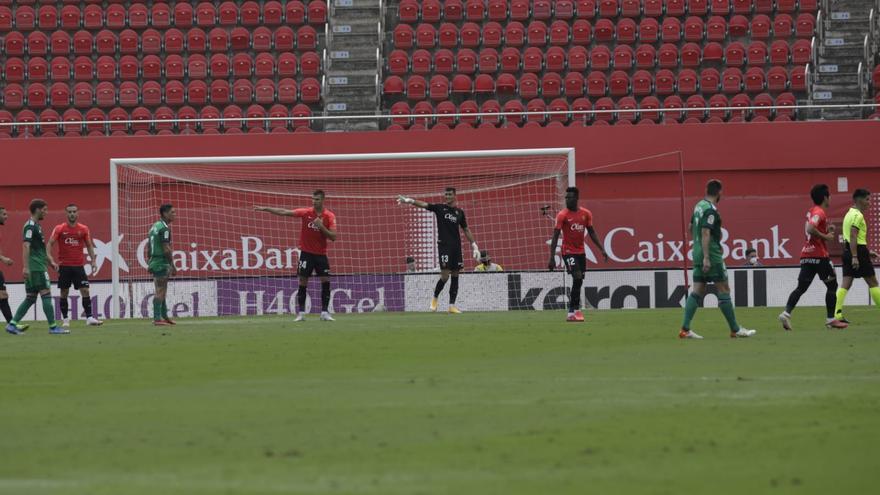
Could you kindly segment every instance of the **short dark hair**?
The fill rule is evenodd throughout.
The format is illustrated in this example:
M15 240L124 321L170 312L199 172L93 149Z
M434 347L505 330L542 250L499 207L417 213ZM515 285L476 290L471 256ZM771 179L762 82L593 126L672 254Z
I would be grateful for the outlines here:
M405 262L408 263L415 263L415 258L411 256L409 256L405 258Z
M753 253L757 254L757 252L755 248L747 248L747 249L745 252L746 255Z
M77 205L74 203L69 203L65 208L65 210L69 208L73 207L78 209L78 205Z
M456 188L451 186L449 186L445 188L445 192L451 192L454 194L458 193L457 192Z
M323 190L319 189L315 190L314 190L312 194L313 196L317 195L321 196L322 200L325 196L325 194Z
M810 195L815 205L820 205L824 202L825 198L830 197L830 190L828 185L824 184L816 184L811 190Z
M568 193L570 192L575 194L576 197L579 197L579 189L576 187L572 186L566 188L565 192Z
M47 205L46 201L37 198L32 200L29 205L29 209L31 214L35 213L38 210L43 208L47 206Z
M712 179L707 182L706 189L706 194L709 196L717 196L721 192L722 188L722 184L720 180L716 179Z
M853 198L854 200L862 198L866 198L872 193L866 189L860 188L855 190L853 194Z
M173 205L169 203L165 203L160 206L159 211L160 217L164 217L164 215L170 211L173 207Z

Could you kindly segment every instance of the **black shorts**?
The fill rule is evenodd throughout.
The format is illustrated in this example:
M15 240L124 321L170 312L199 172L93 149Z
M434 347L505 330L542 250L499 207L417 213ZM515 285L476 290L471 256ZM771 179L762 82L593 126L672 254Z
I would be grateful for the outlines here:
M83 266L61 266L59 269L59 276L57 285L59 289L69 289L72 285L76 290L89 287L89 282Z
M798 281L811 283L817 274L822 282L829 282L835 280L836 276L833 265L831 263L829 258L803 258L799 261L801 266Z
M314 273L319 276L330 276L330 267L328 259L326 255L321 255L305 252L301 252L299 258L298 275L307 277L312 275Z
M4 276L1 270L0 272L0 291L6 291L5 280Z
M567 272L571 274L578 272L582 274L586 272L586 258L585 254L566 254L568 255L563 255L563 259Z
M449 246L449 247L438 245L439 263L441 269L456 270L461 270L463 267L463 258L461 248L461 246Z
M843 256L842 254L843 276L856 278L871 277L876 276L868 248L864 245L857 245L857 257L859 264L859 270L853 270L852 261L852 257L849 243L845 242Z

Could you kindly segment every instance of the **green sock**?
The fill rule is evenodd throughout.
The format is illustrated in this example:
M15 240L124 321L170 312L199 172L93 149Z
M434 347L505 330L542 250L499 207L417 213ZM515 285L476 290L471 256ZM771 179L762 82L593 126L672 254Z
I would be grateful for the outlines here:
M16 311L10 323L14 324L18 324L28 311L31 307L36 301L36 296L32 296L28 295L25 299L19 306Z
M153 317L154 321L158 321L162 319L162 314L161 316L162 308L162 301L158 300L159 299L154 298L153 303Z
M875 305L876 306L880 307L880 287L874 287L869 289L869 292L873 301Z
M839 318L842 316L842 312L845 298L849 290L843 288L839 288L836 295L837 299L835 309L835 316Z
M161 311L163 319L168 319L168 310L166 301L163 300L161 306Z
M55 326L55 310L52 298L50 294L48 294L41 296L43 309L43 310L50 328Z
M696 312L699 307L702 297L694 293L691 293L686 300L684 316L684 320L682 324L682 328L686 330L690 330L690 324Z
M718 293L719 309L720 309L728 323L729 327L732 332L737 332L740 328L736 320L734 308L729 293Z

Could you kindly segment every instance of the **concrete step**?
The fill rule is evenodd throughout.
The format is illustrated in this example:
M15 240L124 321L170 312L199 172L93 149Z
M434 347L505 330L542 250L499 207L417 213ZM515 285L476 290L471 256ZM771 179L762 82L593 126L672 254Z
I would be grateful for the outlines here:
M368 22L361 22L354 23L342 22L331 22L329 30L333 35L336 38L347 35L361 35L366 34L371 35L374 39L378 39L378 21Z
M376 46L379 40L379 36L378 32L366 34L336 33L331 34L332 39L331 42L335 50L340 50L349 49L345 47L362 46Z
M378 67L375 55L370 59L353 60L351 59L340 59L330 60L328 64L328 69L337 72L357 71L368 70L378 71Z
M328 115L355 114L374 114L377 110L376 102L372 99L360 98L341 98L329 96L324 99L326 111Z
M325 131L332 132L370 131L375 131L379 130L379 125L375 122L353 121L352 122L346 121L333 121L325 123Z

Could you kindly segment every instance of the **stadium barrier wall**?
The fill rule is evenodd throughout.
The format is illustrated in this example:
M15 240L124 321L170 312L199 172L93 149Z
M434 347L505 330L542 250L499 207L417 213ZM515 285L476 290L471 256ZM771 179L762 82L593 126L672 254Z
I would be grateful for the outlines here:
M98 272L90 275L97 281L110 278L109 159L121 157L230 155L246 151L258 154L312 154L496 149L510 147L512 138L518 147L576 147L578 182L583 192L583 204L593 211L599 233L614 256L605 268L677 268L686 252L681 242L678 156L595 169L629 160L680 150L684 162L687 209L697 201L707 178L719 178L725 182L724 199L720 206L727 236L728 266L741 264L746 246L755 246L766 266L791 266L796 264L803 237L803 218L810 204L807 194L812 183L825 182L832 186L831 218L839 223L848 205L850 192L858 186L880 191L880 164L872 145L880 129L880 122L874 121L815 122L679 125L620 127L505 129L442 133L427 132L393 133L378 132L245 135L223 135L10 139L0 141L3 159L0 204L7 208L11 218L0 229L0 248L17 263L3 270L8 281L20 281L20 227L28 216L26 209L31 198L42 197L50 203L50 213L43 225L45 231L64 221L63 206L71 202L79 204L81 221L89 225L97 242ZM175 248L189 251L187 240L176 237ZM282 267L277 274L286 276L291 271ZM332 191L328 191L328 206L332 207ZM124 259L129 266L139 262L135 259ZM258 225L252 235L260 236ZM873 243L880 237L872 233ZM841 248L833 244L832 253Z
M293 314L296 303L297 279L291 277L284 279L261 279L257 285L244 279L189 281L185 284L169 283L169 310L172 317L283 315ZM561 272L504 272L498 273L461 274L459 307L466 311L564 310L570 293L570 280L564 280ZM681 270L597 270L588 272L582 300L589 308L616 309L679 308L686 297ZM437 274L342 276L333 278L330 310L336 313L364 313L376 311L428 311L428 305ZM734 305L741 307L778 307L784 305L789 293L797 284L798 268L768 268L731 269L729 273ZM151 316L153 285L149 282L124 283L120 315L126 318L147 318ZM90 285L96 317L109 318L111 285L105 281ZM824 306L825 286L817 281L801 299L799 307ZM320 283L313 278L308 289L307 312L319 312L315 302L320 300ZM864 305L869 303L868 292L857 287L847 297L847 305ZM71 291L71 319L83 319L79 293ZM25 296L23 284L8 284L8 290L14 305ZM34 320L45 320L41 309L33 308L28 317ZM717 307L717 300L710 292L705 301L705 307ZM55 296L56 317L60 318L60 306ZM218 306L217 300L232 300L231 304ZM236 296L228 299L217 297L224 292ZM446 295L441 298L441 311L446 309Z

